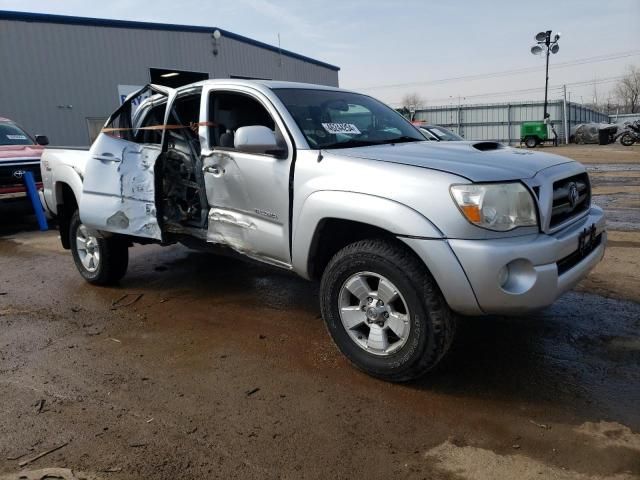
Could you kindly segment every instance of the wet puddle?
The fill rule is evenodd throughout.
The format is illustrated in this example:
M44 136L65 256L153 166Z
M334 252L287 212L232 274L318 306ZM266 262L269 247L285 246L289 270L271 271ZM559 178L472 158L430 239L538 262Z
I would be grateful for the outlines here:
M604 209L607 215L607 225L610 230L631 231L640 231L640 164L595 164L587 166L594 189L593 202ZM606 187L624 187L625 191L608 193L612 191ZM603 190L607 193L598 194L598 189Z

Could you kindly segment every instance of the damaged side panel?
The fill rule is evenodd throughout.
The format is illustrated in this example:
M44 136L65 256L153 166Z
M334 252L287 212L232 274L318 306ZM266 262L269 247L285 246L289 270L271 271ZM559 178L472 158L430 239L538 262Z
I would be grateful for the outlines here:
M240 212L235 212L216 208L212 208L209 214L209 224L207 240L211 242L227 245L236 250L242 252L249 251L250 239L251 231L256 229L256 225L251 220L248 216Z
M156 216L154 166L161 151L159 147L147 145L141 146L129 144L122 148L118 161L105 162L95 158L90 159L94 172L85 179L80 207L80 215L83 222L90 227L111 232L156 239L161 240L161 233Z
M80 218L86 226L97 230L161 240L163 236L156 215L155 164L162 151L167 106L175 94L174 90L152 85L148 85L128 98L111 116L91 147L85 170L82 195L79 201Z
M209 215L207 238L208 242L225 245L249 257L285 268L290 268L289 264L271 256L267 253L280 247L282 240L282 227L269 218L262 219L250 214L238 211L218 208L210 208Z

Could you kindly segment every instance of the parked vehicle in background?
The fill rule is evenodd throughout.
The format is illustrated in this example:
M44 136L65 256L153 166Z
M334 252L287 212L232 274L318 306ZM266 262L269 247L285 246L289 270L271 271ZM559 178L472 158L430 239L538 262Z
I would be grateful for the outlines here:
M414 122L414 124L424 135L427 140L434 141L464 141L464 138L458 135L445 127Z
M640 120L631 123L625 124L625 128L620 135L619 133L620 143L625 146L631 146L635 143L640 143Z
M603 145L614 142L618 138L619 134L620 125L614 124L590 122L592 123L578 124L571 129L570 140L571 143L582 144L599 144Z
M33 137L17 124L9 119L0 117L0 200L6 200L26 197L26 190L23 179L25 172L29 171L33 173L38 188L42 188L40 162L43 146L48 144L48 138L39 134Z
M127 272L129 246L135 243L177 243L251 258L320 281L320 305L323 318L337 347L358 367L372 375L391 381L407 381L431 370L447 352L455 335L456 314L475 315L520 313L548 305L579 282L602 258L606 242L604 211L592 204L589 177L583 165L564 157L511 148L496 142L430 142L398 112L368 96L331 87L284 82L236 80L210 80L174 89L151 85L131 96L110 118L89 150L45 149L42 163L45 205L58 220L62 245L69 250L80 273L88 282L101 285L118 282Z

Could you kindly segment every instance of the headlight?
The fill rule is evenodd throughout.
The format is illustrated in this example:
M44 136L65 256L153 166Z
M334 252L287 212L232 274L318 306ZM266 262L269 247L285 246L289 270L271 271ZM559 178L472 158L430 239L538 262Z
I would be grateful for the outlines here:
M450 187L451 194L461 212L469 222L484 228L497 231L506 231L523 226L538 226L536 208L532 196L525 186L517 182L498 184L476 184L454 185Z

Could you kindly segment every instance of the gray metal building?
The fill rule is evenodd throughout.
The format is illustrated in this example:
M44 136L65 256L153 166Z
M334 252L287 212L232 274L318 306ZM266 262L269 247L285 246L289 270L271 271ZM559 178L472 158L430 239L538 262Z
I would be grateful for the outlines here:
M173 74L172 81L176 81L177 75L194 80L209 78L252 78L297 81L337 86L339 68L335 66L217 28L111 20L5 11L0 11L0 116L8 117L23 125L30 133L47 134L54 145L88 145L106 118L120 104L120 97L131 92L134 88Z
M473 105L455 105L430 107L416 111L414 119L446 127L469 140L493 140L511 144L520 143L520 127L524 121L539 121L543 119L544 102L512 102L504 103ZM609 122L609 116L579 104L566 102L566 112L563 100L553 100L548 103L548 111L561 143L565 138L564 125L565 113L569 131L578 124L593 122Z

